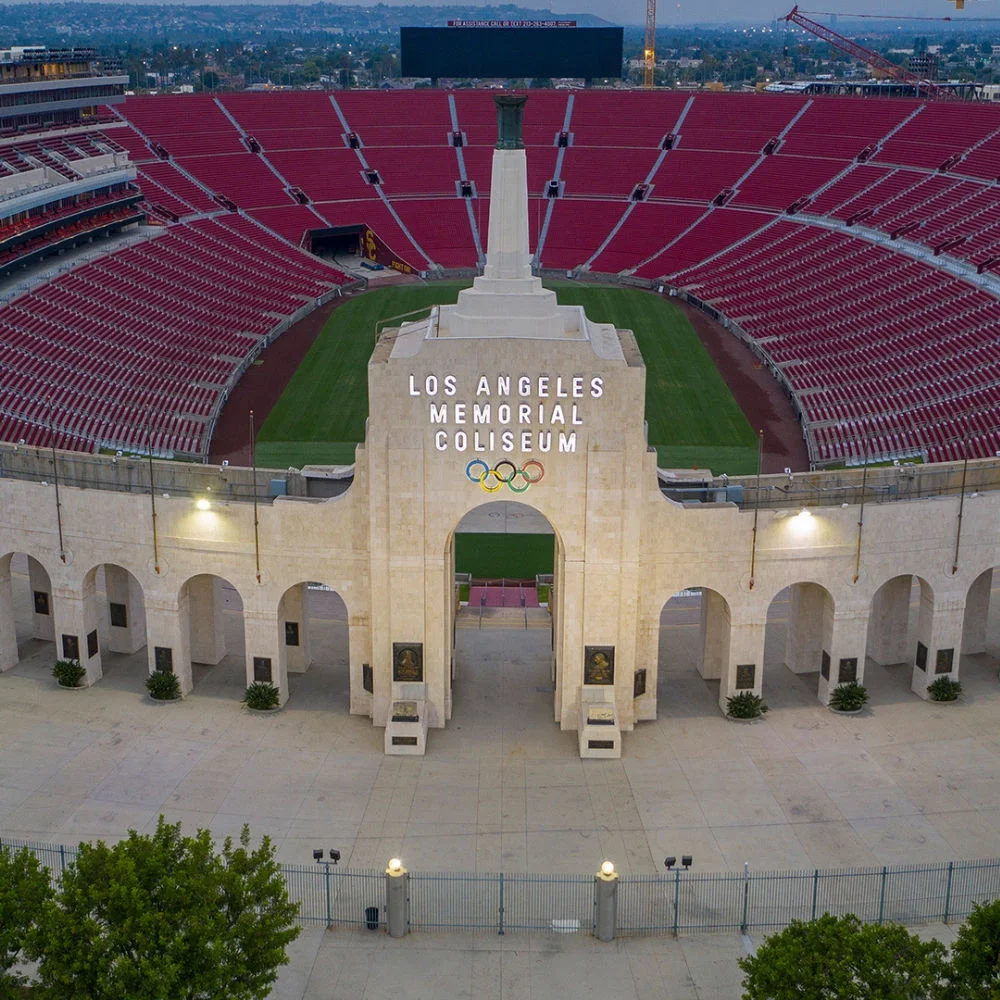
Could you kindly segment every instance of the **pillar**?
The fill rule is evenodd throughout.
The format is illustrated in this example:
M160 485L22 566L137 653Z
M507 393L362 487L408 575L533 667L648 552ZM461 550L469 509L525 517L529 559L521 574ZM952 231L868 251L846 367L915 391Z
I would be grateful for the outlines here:
M616 935L617 911L618 873L613 870L606 872L602 870L596 874L594 882L594 935L602 942L613 941Z
M109 619L106 647L108 651L129 654L135 653L146 644L146 629L145 612L142 587L133 575L123 568L115 565L105 565L104 570Z
M958 680L959 662L965 612L965 595L934 595L925 583L921 588L921 597L917 631L917 643L915 651L911 654L913 665L911 683L912 690L922 698L928 699L927 687L941 676L950 676L953 680Z
M404 867L390 864L385 873L386 887L386 925L389 936L395 938L404 937L409 931L410 918L409 873Z
M830 630L832 626L833 600L825 589L813 583L793 584L789 589L789 595L784 664L794 673L809 673L821 670L824 650L829 651Z
M36 559L28 557L29 584L31 592L33 623L33 638L51 641L55 641L55 622L53 605L54 603L51 584L47 572Z
M728 666L729 656L731 624L729 606L725 599L714 590L702 590L702 603L700 621L702 655L698 668L700 676L707 680L720 679Z
M145 626L147 642L148 670L150 674L157 670L171 670L177 677L182 695L192 691L193 685L189 614L189 596L186 591L177 604L170 600L160 600L150 596L145 600Z
M99 638L99 617L97 597L92 574L91 580L81 591L59 590L56 594L54 621L56 640L56 659L77 659L86 672L84 686L90 686L102 677L102 668Z
M309 631L306 618L307 602L307 584L303 583L290 588L283 597L280 604L281 612L279 623L278 641L287 671L291 673L305 673L311 662L309 639Z
M985 653L987 645L987 632L993 576L993 570L991 569L978 576L969 589L966 599L964 622L961 649L963 654Z
M284 658L281 654L278 635L279 619L277 613L245 608L244 617L246 659L246 678L248 686L255 681L269 682L279 690L279 704L284 704L288 697L288 676Z
M190 627L190 657L193 662L211 665L217 664L226 656L223 583L222 578L206 575L193 577L187 584Z
M909 574L891 579L878 590L872 604L868 644L868 653L878 664L887 665L907 662L912 659L913 651L909 649L908 640L911 596L913 579Z
M373 713L374 691L376 676L372 662L371 626L369 618L355 618L348 607L348 632L350 683L350 714L365 715L371 717Z
M822 651L820 678L818 684L818 698L823 705L829 704L831 690L840 684L854 680L862 685L864 681L869 614L867 605L840 608L831 617L828 633L828 646Z
M763 658L766 624L766 619L758 622L737 622L732 625L730 636L730 645L727 669L722 673L719 695L720 707L725 714L727 708L727 698L744 691L751 691L759 696L762 691Z
M561 730L577 730L579 722L580 700L583 676L584 645L582 632L584 620L584 582L583 561L571 561L567 559L563 564L559 582L561 586L559 620L561 624L560 635L557 639L556 718Z
M641 615L637 628L635 669L645 671L645 692L638 695L634 703L634 721L653 720L657 719L657 697L660 620L661 611L657 610Z
M11 555L0 560L0 673L17 665L19 658L17 642L11 570Z

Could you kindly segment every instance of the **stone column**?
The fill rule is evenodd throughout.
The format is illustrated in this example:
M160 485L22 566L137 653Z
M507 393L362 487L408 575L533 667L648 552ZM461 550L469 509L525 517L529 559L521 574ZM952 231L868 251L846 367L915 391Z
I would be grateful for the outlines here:
M636 655L635 668L646 670L646 693L635 699L634 712L635 721L655 720L657 716L656 694L658 681L658 664L660 621L660 610L653 610L640 615L637 630Z
M727 707L727 698L744 691L751 691L759 696L762 691L763 660L766 624L766 619L758 622L748 621L737 621L733 623L730 635L730 647L727 668L722 674L720 686L719 699L720 707L725 714Z
M373 688L376 681L376 674L373 668L372 659L371 626L369 619L360 617L355 618L348 609L348 629L350 688L350 713L372 717L374 694L365 689L365 666L369 668Z
M223 583L221 578L202 574L190 580L187 585L190 622L190 655L193 662L211 665L217 664L226 656Z
M133 575L121 567L108 564L104 568L106 600L108 605L109 625L106 647L108 651L129 654L135 653L146 644L146 620L142 587Z
M303 583L290 588L283 597L280 604L279 629L278 641L287 671L291 673L305 673L311 663L311 657L307 616L307 603L308 597L307 584Z
M560 580L561 587L560 618L561 650L557 644L559 656L556 684L558 707L556 718L562 730L574 730L578 729L583 670L584 647L582 632L584 620L584 562L566 559L563 564Z
M993 570L991 569L978 576L969 589L966 599L964 624L961 648L962 653L968 655L985 652L987 645L987 631L993 576Z
M16 634L16 626L14 610L13 589L11 574L11 556L0 559L0 673L17 665L19 657Z
M31 592L30 596L33 610L33 638L55 641L54 598L51 583L47 573L40 563L32 557L28 557L29 584ZM39 610L42 606L47 609L44 614ZM37 596L44 595L44 599ZM61 650L57 655L61 657Z
M192 663L190 644L189 599L185 595L178 604L169 599L161 600L149 595L145 603L145 626L147 645L148 669L150 674L156 670L169 668L177 677L182 694L188 694L193 688Z
M99 640L99 617L97 597L92 580L81 592L61 588L55 593L54 614L54 625L56 637L56 657L62 659L77 659L86 672L84 684L90 686L100 679L103 673Z
M246 659L246 677L248 686L256 680L270 683L279 689L281 705L288 699L288 678L285 659L279 646L279 619L277 613L245 608L244 617Z
M909 574L891 579L878 590L872 604L868 641L868 654L879 664L888 665L913 661L913 651L908 646L908 636L912 585L913 579Z
M866 655L866 644L868 632L869 610L867 605L841 608L833 615L829 629L828 647L823 650L820 678L818 684L818 698L823 705L829 704L831 690L840 684L854 680L863 684Z
M727 601L717 592L707 589L702 591L702 601L700 623L702 655L698 667L698 671L701 677L707 680L720 679L729 664L729 657L731 626L730 611Z
M789 590L788 617L786 625L785 664L792 673L811 673L821 669L824 649L829 652L833 600L825 589L813 583L793 584Z
M940 676L950 676L954 681L958 679L965 608L965 594L933 595L929 587L925 585L921 587L921 601L917 632L917 647L915 652L911 684L912 690L923 698L928 699L927 687Z

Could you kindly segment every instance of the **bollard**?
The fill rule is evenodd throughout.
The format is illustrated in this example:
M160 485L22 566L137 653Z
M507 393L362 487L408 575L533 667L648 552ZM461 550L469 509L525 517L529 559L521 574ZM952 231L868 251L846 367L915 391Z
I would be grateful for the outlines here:
M397 938L405 936L409 931L409 874L399 859L393 858L386 869L386 928L390 937Z
M612 862L605 861L596 875L594 883L595 924L594 933L598 940L606 942L614 940L616 934L618 875Z

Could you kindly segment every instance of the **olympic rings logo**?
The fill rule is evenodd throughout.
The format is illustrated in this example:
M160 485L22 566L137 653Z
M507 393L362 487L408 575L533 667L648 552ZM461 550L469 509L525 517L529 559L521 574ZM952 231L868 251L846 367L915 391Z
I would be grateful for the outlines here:
M485 493L495 493L505 485L514 493L524 493L531 485L540 481L544 477L545 471L541 463L535 460L529 460L519 469L511 460L501 460L491 468L486 462L480 459L473 459L466 467L465 473L470 482L477 482Z

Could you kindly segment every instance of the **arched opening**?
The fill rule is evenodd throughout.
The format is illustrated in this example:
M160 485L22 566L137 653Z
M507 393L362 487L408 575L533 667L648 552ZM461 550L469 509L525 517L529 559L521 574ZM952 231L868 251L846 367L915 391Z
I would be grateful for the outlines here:
M295 694L298 706L350 712L349 632L347 608L341 596L333 589L321 583L302 582L287 589L280 599L278 609L278 630L279 676L287 675L290 696Z
M834 649L834 599L827 589L813 582L799 582L786 587L775 595L768 607L764 649L764 675L762 679L762 693L770 708L811 703L814 696L824 702L828 701L828 691L840 684L863 680L864 664L859 656L840 657Z
M679 591L664 603L660 612L657 679L658 702L664 715L673 718L713 715L718 713L719 681L728 667L730 648L730 605L723 596L710 588L690 587ZM646 687L647 680L641 667L635 681L635 690L640 698Z
M485 734L516 733L522 738L558 717L559 697L553 622L559 615L561 544L549 520L529 505L515 501L499 500L484 503L464 515L449 538L445 553L449 612L446 624L450 635L452 712L458 712L464 725L473 724Z
M969 657L970 665L989 667L994 674L1000 654L1000 598L996 593L996 580L994 568L990 568L979 575L972 583L967 594L964 614L961 652L963 657Z
M23 553L10 553L0 558L0 671L6 671L22 665L27 672L48 671L56 657L55 644L54 603L49 575L39 561Z
M867 656L884 669L870 672L868 686L874 701L880 697L886 700L903 697L918 676L933 678L935 666L930 664L934 613L934 593L927 581L918 576L903 574L885 581L873 595L867 635Z
M146 651L146 615L143 589L137 578L127 568L114 564L101 564L91 569L85 576L83 590L88 607L86 630L89 636L96 627L101 658L102 684L126 690L143 691L148 669Z
M239 592L227 579L210 574L201 574L186 580L180 591L178 601L181 637L188 643L187 655L182 655L171 664L157 665L161 669L171 668L178 674L183 690L193 690L198 694L239 701L242 697L247 684L245 653L244 605ZM183 676L190 668L190 679Z

